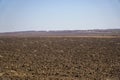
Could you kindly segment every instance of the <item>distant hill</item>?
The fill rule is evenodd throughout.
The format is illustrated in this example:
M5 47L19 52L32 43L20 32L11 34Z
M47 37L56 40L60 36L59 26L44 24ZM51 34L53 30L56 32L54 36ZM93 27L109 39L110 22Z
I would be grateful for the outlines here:
M104 30L100 29L96 29L94 30L70 30L56 31L26 31L12 32L0 33L0 37L7 37L5 36L10 37L37 37L52 36L120 36L120 29L102 29Z

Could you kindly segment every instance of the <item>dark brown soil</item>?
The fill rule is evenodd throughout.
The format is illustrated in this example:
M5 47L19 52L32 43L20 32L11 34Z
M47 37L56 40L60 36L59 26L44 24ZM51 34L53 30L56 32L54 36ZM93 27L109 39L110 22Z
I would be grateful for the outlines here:
M0 38L0 80L120 80L120 38L102 38L88 37L90 38L84 37L42 37L40 38Z

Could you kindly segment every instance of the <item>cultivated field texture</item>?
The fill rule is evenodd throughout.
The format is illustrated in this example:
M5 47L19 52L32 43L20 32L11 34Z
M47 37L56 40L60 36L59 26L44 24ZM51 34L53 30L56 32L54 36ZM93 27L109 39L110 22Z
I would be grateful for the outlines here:
M120 38L114 37L115 38L109 37L105 38L105 37L58 37L53 37L29 38L17 38L13 37L15 38L0 38L0 80L120 80Z

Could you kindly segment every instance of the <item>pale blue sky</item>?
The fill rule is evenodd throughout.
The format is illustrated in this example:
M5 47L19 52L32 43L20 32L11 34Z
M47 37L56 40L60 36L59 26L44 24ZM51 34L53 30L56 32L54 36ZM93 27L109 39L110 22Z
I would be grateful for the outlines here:
M70 30L89 29L97 29L120 28L120 0L0 0L0 32L20 31L33 30Z

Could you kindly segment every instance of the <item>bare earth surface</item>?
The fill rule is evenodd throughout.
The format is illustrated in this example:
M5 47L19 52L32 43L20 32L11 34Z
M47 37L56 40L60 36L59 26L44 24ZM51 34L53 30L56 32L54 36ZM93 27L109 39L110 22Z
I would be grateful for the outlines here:
M120 80L120 38L118 37L97 37L93 36L95 37L53 37L29 38L4 38L0 38L0 80Z

